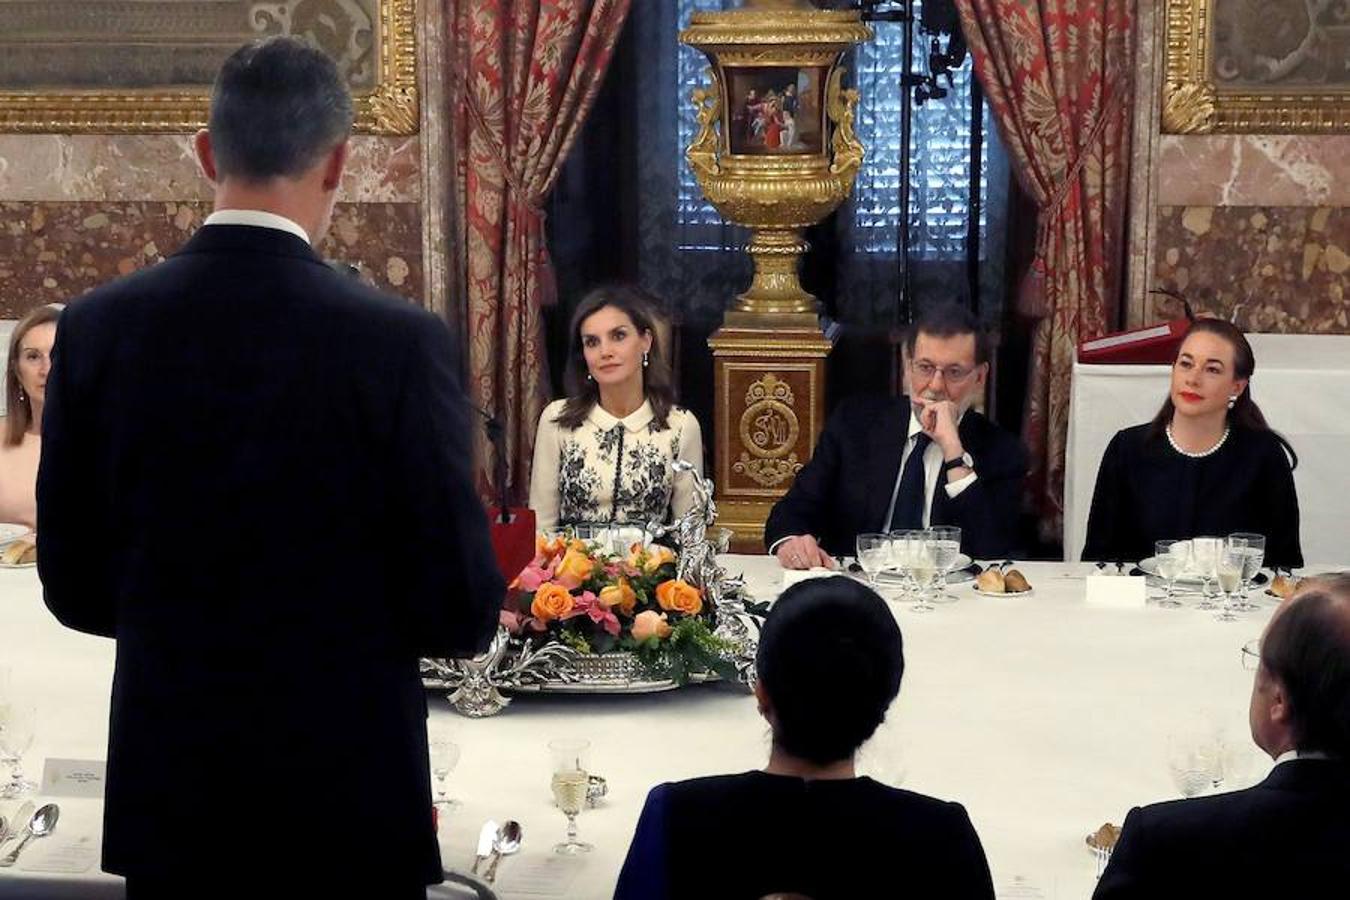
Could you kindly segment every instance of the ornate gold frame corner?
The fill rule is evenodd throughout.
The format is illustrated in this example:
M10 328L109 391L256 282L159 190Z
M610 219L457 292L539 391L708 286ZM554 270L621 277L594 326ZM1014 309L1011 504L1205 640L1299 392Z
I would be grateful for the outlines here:
M173 90L0 91L0 133L171 133L192 132L206 125L209 107L209 87ZM420 125L417 75L416 28L416 0L380 0L381 45L377 85L372 89L353 93L357 133L380 135L408 135L417 133Z
M1213 9L1218 0L1166 0L1166 63L1162 102L1162 132L1177 134L1244 133L1318 134L1350 131L1350 87L1320 91L1272 90L1219 90L1211 75Z

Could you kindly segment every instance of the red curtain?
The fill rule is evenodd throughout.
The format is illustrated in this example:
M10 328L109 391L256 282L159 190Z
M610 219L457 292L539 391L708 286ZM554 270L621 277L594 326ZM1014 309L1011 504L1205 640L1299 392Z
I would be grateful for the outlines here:
M450 296L467 342L467 393L476 406L494 413L504 422L510 485L517 501L526 491L535 427L547 397L541 307L555 302L555 287L545 239L544 203L597 94L631 0L450 0L449 35L452 158L456 163L454 286ZM478 445L484 489L496 462L494 452L481 435Z
M1030 485L1047 537L1062 533L1063 486L1071 369L1078 340L1100 335L1117 321L1125 270L1124 255L1136 0L955 0L979 81L984 89L1017 177L1039 208L1034 264L1020 288L1018 311L1037 319L1024 436L1034 461Z

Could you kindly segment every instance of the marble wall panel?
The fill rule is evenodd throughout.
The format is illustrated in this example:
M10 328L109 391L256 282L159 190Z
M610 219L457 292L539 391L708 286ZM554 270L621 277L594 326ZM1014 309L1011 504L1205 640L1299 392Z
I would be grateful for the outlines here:
M212 194L211 184L201 175L189 135L38 135L0 134L0 200L51 201L174 201L209 200ZM418 137L382 137L355 135L339 198L344 202L417 203L422 198L421 151Z
M163 259L187 240L211 209L209 201L168 201L46 202L0 201L0 318L16 318L38 304L69 300L97 285ZM414 203L339 203L328 236L318 249L323 257L355 264L367 279L381 288L419 303L424 302L423 252L420 207Z
M1236 323L1252 332L1350 333L1350 209L1339 206L1159 206L1154 286L1171 289L1187 297L1198 310L1229 319L1237 309ZM1172 301L1155 296L1149 299L1148 321L1173 317L1179 312Z
M1195 136L1163 135L1159 147L1156 204L1163 206L1350 206L1350 135L1301 136L1281 135L1217 135Z

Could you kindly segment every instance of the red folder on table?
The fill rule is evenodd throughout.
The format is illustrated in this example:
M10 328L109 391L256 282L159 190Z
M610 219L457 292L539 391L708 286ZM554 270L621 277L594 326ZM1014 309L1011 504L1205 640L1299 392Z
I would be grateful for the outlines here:
M1078 362L1088 364L1171 364L1192 322L1187 319L1181 318L1148 327L1119 332L1081 342L1078 347Z

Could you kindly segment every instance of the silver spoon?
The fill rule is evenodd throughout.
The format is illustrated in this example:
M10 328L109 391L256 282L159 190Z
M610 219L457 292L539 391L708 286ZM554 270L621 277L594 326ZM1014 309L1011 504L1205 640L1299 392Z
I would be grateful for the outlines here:
M37 810L29 821L24 835L16 847L0 861L0 867L8 867L14 865L23 850L32 839L46 837L54 831L59 815L59 807L55 804L46 804Z
M484 875L485 880L490 884L494 882L498 866L503 857L515 854L520 850L523 833L520 824L514 820L508 820L499 831L493 847L494 856Z

